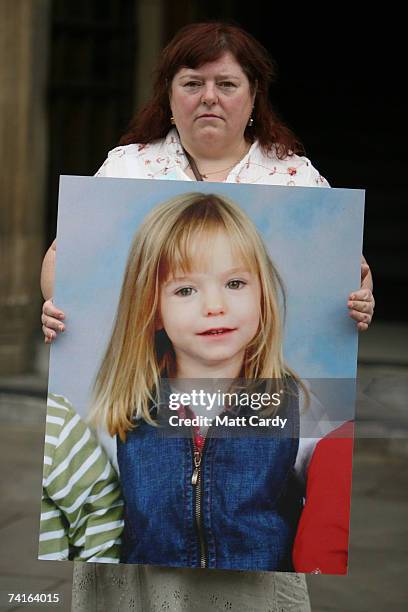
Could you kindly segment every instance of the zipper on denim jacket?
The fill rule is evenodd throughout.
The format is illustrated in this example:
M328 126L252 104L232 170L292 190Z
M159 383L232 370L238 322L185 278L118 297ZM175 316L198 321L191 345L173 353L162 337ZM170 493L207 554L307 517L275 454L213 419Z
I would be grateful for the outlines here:
M205 448L207 438L208 430L205 435L202 450L199 451L195 442L194 435L194 431L192 436L193 448L193 455L194 469L192 474L191 483L194 488L195 486L195 517L200 547L200 568L206 568L208 564L207 561L205 536L203 527L202 512L202 497L201 474L201 463Z
M195 516L200 548L200 567L205 569L208 565L208 562L206 550L206 543L203 525L202 514L202 497L201 474L201 465L207 441L207 439L211 434L212 427L210 426L204 435L202 450L199 451L195 442L194 431L192 427L193 459L194 465L191 481L192 486L195 487ZM221 414L222 416L228 413L225 409Z

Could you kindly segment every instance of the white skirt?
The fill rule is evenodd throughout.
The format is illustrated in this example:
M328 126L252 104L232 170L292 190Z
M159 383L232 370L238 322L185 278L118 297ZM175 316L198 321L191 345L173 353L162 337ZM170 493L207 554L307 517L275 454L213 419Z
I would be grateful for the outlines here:
M273 572L257 572L197 569L185 569L135 565L113 565L75 562L74 566L72 600L72 612L208 612L311 612L310 603L304 574Z

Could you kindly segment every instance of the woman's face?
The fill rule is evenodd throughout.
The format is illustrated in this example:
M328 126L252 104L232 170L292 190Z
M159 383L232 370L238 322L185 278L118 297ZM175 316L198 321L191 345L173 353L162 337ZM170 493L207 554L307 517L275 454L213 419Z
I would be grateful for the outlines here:
M160 313L161 323L172 343L176 356L178 376L190 378L205 376L205 372L212 368L229 372L231 376L238 375L243 363L246 348L258 331L260 319L260 300L261 292L258 276L233 254L227 234L220 232L211 242L211 253L203 257L203 248L198 248L190 273L175 272L162 286L160 300ZM193 264L197 260L201 262L199 266Z
M241 144L243 140L245 131L253 106L255 94L251 93L249 80L231 53L227 52L216 61L207 63L196 69L182 68L176 73L171 84L170 97L171 110L182 141L186 145L205 142L209 145L220 142L228 146Z

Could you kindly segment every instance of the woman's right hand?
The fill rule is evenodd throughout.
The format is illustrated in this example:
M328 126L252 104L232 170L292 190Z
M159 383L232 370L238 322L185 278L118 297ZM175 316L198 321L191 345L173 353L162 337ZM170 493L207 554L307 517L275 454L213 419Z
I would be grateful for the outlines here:
M55 307L51 297L51 299L45 301L43 305L41 318L42 324L42 328L44 335L44 341L46 344L52 342L57 336L58 332L62 332L65 331L65 326L62 322L65 318L65 313Z

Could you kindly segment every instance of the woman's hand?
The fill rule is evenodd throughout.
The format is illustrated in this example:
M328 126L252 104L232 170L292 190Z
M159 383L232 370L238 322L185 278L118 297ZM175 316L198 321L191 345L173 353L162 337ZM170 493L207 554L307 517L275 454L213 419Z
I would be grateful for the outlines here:
M357 291L351 293L348 300L349 316L357 322L357 329L360 331L366 331L371 323L374 311L375 302L374 297L372 292L373 288L373 282L370 269L364 257L362 255L361 270L361 288Z
M63 332L65 329L65 325L61 322L64 320L65 316L63 312L54 306L52 299L50 299L45 301L43 305L41 318L42 324L42 328L44 335L44 341L46 344L52 342L56 337L58 332Z
M56 247L56 241L55 239L47 251L43 261L41 273L41 287L44 299L46 300L43 305L41 320L45 343L51 343L56 337L58 332L62 332L66 329L62 322L65 317L64 313L54 306L52 298L54 286Z

